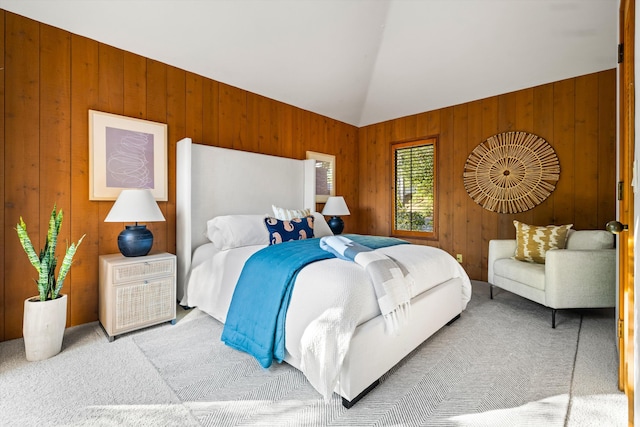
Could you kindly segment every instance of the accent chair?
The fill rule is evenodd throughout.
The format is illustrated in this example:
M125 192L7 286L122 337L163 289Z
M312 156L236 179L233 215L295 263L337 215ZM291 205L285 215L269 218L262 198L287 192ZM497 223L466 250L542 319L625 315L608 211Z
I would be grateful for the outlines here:
M614 235L605 230L568 230L564 249L554 249L546 252L544 263L524 261L515 259L516 247L516 240L493 240L489 241L488 266L488 281L490 285L490 298L493 299L493 288L497 287L516 294L552 309L552 328L556 327L556 310L561 309L594 308L614 307L616 303L616 258L614 246Z

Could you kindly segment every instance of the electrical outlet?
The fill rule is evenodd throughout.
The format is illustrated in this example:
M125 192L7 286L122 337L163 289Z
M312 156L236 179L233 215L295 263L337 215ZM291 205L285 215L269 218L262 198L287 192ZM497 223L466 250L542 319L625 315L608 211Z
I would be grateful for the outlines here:
M462 254L458 254L456 255L456 259L459 263L463 263L463 258Z

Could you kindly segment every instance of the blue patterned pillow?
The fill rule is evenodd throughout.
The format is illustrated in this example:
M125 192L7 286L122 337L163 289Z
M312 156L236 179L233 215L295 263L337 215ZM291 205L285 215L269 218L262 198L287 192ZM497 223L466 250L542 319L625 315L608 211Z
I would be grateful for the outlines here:
M272 245L288 241L308 239L314 237L313 225L314 223L314 217L312 215L302 218L295 218L291 220L282 221L272 217L266 217L264 221L269 233L269 244Z

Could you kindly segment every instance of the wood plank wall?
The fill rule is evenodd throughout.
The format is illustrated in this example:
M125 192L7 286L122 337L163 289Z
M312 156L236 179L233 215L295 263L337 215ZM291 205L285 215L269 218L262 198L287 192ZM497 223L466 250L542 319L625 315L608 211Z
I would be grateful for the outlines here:
M513 219L538 225L574 223L574 229L603 229L607 221L615 219L616 187L615 179L616 159L616 73L613 69L502 95L359 128L360 210L360 233L386 234L390 232L391 210L391 188L390 143L429 136L438 136L437 166L439 236L437 240L413 242L439 247L454 255L462 253L464 267L472 279L486 280L488 243L490 239L515 237ZM506 131L527 131L545 138L555 150L560 161L561 173L556 189L548 199L532 210L514 215L493 213L480 207L466 194L462 178L465 161L472 150L489 136Z
M347 230L358 223L357 205L358 199L357 176L357 128L146 58L4 11L0 9L0 71L1 115L0 190L4 208L0 210L0 270L2 274L2 288L0 292L0 341L20 337L22 332L23 300L38 293L34 282L35 272L19 244L14 228L20 216L24 218L35 247L39 248L44 239L48 217L54 204L63 210L65 215L58 253L63 253L66 241L75 241L86 234L63 290L69 295L68 326L98 320L98 255L118 252L116 239L123 225L103 222L113 203L89 201L88 110L92 109L169 124L169 201L159 203L167 222L148 224L155 236L153 251L175 252L175 146L177 141L187 136L200 143L268 154L304 159L308 150L336 155L337 176L336 189L354 209L353 215L345 218Z

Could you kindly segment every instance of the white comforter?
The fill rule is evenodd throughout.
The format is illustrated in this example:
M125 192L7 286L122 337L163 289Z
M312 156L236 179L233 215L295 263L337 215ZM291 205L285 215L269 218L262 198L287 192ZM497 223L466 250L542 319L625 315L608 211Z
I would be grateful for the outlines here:
M332 392L345 354L348 349L350 335L357 326L379 315L380 311L374 290L365 271L358 264L336 258L315 262L302 269L297 277L287 315L285 330L287 352L296 360L303 361L301 369L315 388L326 397ZM218 252L211 243L199 248L194 255L193 265L181 305L197 307L224 323L235 285L245 262L252 254L265 246L249 246ZM419 245L398 245L377 249L405 267L411 277L410 290L412 297L453 278L462 278L463 288L460 303L463 310L471 298L471 285L466 272L448 253L436 248ZM327 328L338 332L326 335L331 342L316 339Z

